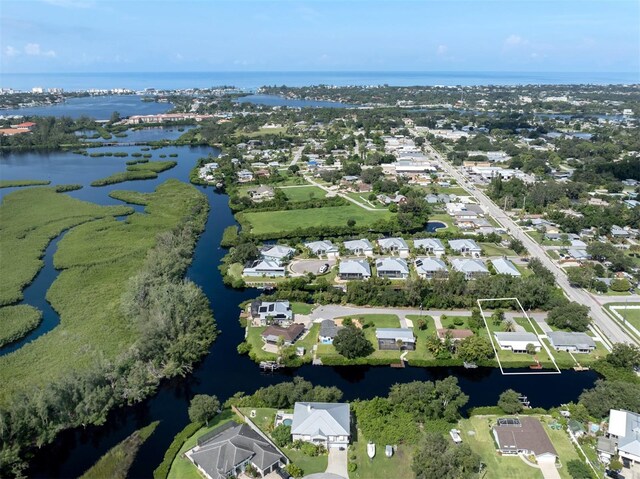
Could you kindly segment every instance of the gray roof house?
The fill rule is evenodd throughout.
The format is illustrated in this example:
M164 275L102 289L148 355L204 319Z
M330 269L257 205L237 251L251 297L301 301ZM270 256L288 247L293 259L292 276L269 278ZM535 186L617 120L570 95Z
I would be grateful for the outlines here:
M568 255L572 258L578 261L588 260L592 256L588 254L586 250L580 249L575 249L571 248L573 249L568 249Z
M333 340L337 334L340 328L336 324L333 320L326 319L321 322L320 327L318 339L320 343L325 344L332 344Z
M481 260L475 259L453 258L451 262L453 269L459 272L464 273L466 279L472 279L483 276L488 275L489 271Z
M409 254L409 248L407 242L402 238L397 237L395 238L383 238L378 240L378 244L382 251L394 253L396 252L402 257L407 257Z
M293 441L300 440L317 444L321 444L327 447L344 447L348 445L350 438L350 405L346 403L295 402L291 431Z
M279 262L264 260L257 260L248 264L243 270L243 276L260 277L285 277L285 270L284 266L281 266Z
M185 453L187 457L207 479L226 479L230 476L236 476L243 472L248 464L253 465L263 476L278 469L288 463L288 459L269 441L245 424L238 424L233 421L219 428L219 432L212 437L201 442L206 436L198 440L198 445Z
M376 261L377 276L390 279L406 279L409 275L409 268L407 262L401 258L388 257L384 258L381 258Z
M418 239L414 240L414 247L417 249L422 249L425 253L429 253L433 254L438 257L445 253L445 248L443 244L439 239L435 238L425 238L423 239Z
M262 258L268 261L274 261L279 263L283 262L294 256L296 250L286 245L273 245L265 247L261 250L261 254Z
M378 342L378 346L380 350L415 350L415 345L416 341L412 329L404 328L376 328L376 338Z
M457 240L449 240L448 243L452 250L458 253L463 254L470 254L473 256L479 256L481 253L481 248L474 240L468 239L459 239Z
M347 250L353 254L359 255L372 256L373 254L373 247L369 240L365 239L361 239L357 240L344 241L344 246Z
M492 259L491 262L497 274L503 274L520 278L521 274L514 264L509 260L505 258Z
M623 410L612 409L610 412L608 434L617 440L617 448L619 456L624 460L640 463L640 414Z
M323 240L321 241L317 241L305 243L305 247L306 247L315 255L320 256L325 255L328 257L335 258L339 256L339 251L337 247L327 240Z
M363 279L367 279L371 277L371 269L367 260L361 259L350 259L346 260L342 260L339 265L339 275L340 279L344 280Z
M613 225L610 230L611 236L619 238L626 238L630 236L630 232L627 230L619 226L615 225Z
M532 344L537 352L542 348L537 336L533 333L527 332L493 332L494 336L502 350L510 350L519 353L525 353L528 344Z
M254 202L259 202L272 199L276 196L273 188L269 186L265 185L260 185L260 186L253 188L248 189L247 192L248 194Z
M443 278L447 276L448 272L446 264L441 259L424 257L416 258L415 265L416 270L419 276L424 279L431 279L435 277L439 277Z
M251 304L251 314L252 318L260 320L261 324L266 325L270 317L275 322L279 323L293 320L293 313L289 301L282 300L271 302L255 300Z
M552 347L558 351L568 351L576 353L588 353L594 350L597 347L594 341L588 334L581 332L573 332L553 331L546 334Z

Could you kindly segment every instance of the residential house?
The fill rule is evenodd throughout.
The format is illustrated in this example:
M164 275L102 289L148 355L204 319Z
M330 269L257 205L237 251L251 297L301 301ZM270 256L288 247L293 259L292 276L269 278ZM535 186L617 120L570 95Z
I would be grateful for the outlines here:
M608 435L617 441L616 446L617 451L623 463L629 463L640 464L640 414L624 410L610 409Z
M341 447L346 448L349 444L351 433L350 405L345 403L296 402L294 406L293 420L291 426L291 433L293 442L299 440L325 446L326 448Z
M405 258L409 256L409 246L403 238L384 238L378 240L378 244L382 251L392 253L390 254L398 253L399 256Z
M591 259L591 255L587 253L587 250L577 249L572 248L567 250L568 255L572 258L577 261L585 261Z
M360 239L358 240L352 240L344 242L344 246L351 254L369 256L373 256L373 247L368 239Z
M371 276L371 269L367 260L363 259L348 259L346 260L342 260L339 265L339 277L343 280L356 280L369 279Z
M553 445L539 420L536 418L523 416L518 418L500 418L497 423L492 429L493 436L498 447L498 451L504 455L513 455L522 454L526 456L533 455L538 463L549 463L554 464L558 455Z
M537 337L534 333L526 332L493 332L494 336L502 350L510 350L515 353L526 353L528 344L532 344L534 347L536 352L540 351L541 345Z
M448 276L448 272L446 264L440 258L418 257L415 262L415 267L418 274L422 279L445 278Z
M503 274L515 277L520 277L521 275L520 271L516 267L511 261L505 258L492 259L491 262L497 274Z
M610 233L612 237L617 238L629 238L631 235L629 230L616 225L613 225L611 228Z
M320 323L320 327L318 339L320 343L325 344L332 344L335 337L339 329L335 322L333 320L325 319Z
M378 346L380 350L415 350L416 341L412 329L406 328L376 328L376 338L378 342Z
M407 262L401 258L387 257L385 258L381 258L376 261L377 276L379 277L391 279L407 279L409 275L409 268Z
M284 277L286 273L285 271L285 267L275 261L259 260L255 260L255 261L248 263L243 270L243 276L258 277Z
M465 279L469 280L478 278L489 274L489 272L482 260L476 259L455 258L450 261L453 269L459 272L464 273Z
M459 239L455 240L450 240L448 241L450 248L454 251L459 254L466 255L470 255L473 257L479 257L482 251L480 246L473 240L469 239Z
M249 182L253 181L254 176L252 172L245 169L244 169L237 172L236 175L238 179L238 182L243 183Z
M296 342L302 335L305 329L303 324L294 323L285 328L277 325L270 325L260 334L266 343L277 344L281 337L285 346L289 346Z
M232 421L211 432L199 438L196 446L185 453L186 457L193 463L204 477L208 479L225 479L238 476L244 472L249 464L256 469L262 477L281 468L289 462L286 456L270 441L255 431L248 424L239 424Z
M406 196L400 194L397 192L392 196L382 194L377 196L378 201L385 205L388 205L393 203L397 204L401 204L406 203L407 199Z
M329 259L335 259L339 257L339 251L337 247L327 240L323 240L321 241L308 242L304 244L311 252L313 254L319 257L325 256Z
M250 188L247 192L253 202L260 202L270 200L274 198L275 194L274 189L270 186L265 185L261 185L254 188Z
M585 333L581 332L574 332L552 331L547 333L547 337L552 347L558 351L566 351L574 353L589 353L595 349L596 345L593 339Z
M295 248L290 247L286 245L273 245L264 247L261 251L261 255L264 260L269 261L278 262L276 263L281 264L287 261L294 256L295 252L296 252Z
M425 238L423 239L418 239L414 240L414 248L421 250L429 254L434 254L437 258L445 254L445 247L439 239L435 238Z
M441 341L445 341L448 337L452 341L459 341L466 338L474 335L473 331L466 329L457 329L437 328L437 335Z
M254 300L250 305L250 311L252 319L259 320L261 325L265 326L273 322L280 324L289 322L293 320L293 313L289 301L285 300L280 300L271 302L258 300Z

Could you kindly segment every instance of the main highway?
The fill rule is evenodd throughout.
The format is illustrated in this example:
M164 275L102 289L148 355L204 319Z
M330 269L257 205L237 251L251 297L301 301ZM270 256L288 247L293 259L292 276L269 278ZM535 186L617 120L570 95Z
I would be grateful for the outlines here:
M474 186L462 173L446 160L426 141L424 145L425 152L431 156L439 162L443 170L456 180L458 184L470 193L484 209L488 213L494 218L514 237L521 241L531 256L539 259L554 275L558 286L562 288L565 294L570 300L589 307L594 324L610 343L624 342L629 343L637 343L636 339L631 336L613 319L604 312L602 307L595 298L585 290L571 286L565 273L546 253L544 249L521 229L516 223L483 192ZM413 131L414 136L418 136L417 132Z

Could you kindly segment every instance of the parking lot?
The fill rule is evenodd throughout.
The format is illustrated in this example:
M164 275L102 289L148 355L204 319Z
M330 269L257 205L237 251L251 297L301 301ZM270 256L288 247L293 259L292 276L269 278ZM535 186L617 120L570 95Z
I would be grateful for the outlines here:
M316 259L309 259L307 260L295 260L291 262L289 268L293 275L302 275L306 274L310 272L315 274L319 274L319 271L322 266L329 263L330 268L336 264L336 260Z

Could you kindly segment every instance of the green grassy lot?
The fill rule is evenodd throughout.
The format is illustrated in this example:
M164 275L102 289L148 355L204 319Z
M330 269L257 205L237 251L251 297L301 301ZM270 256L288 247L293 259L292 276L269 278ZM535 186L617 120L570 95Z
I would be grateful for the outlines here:
M51 184L50 180L0 180L0 188L19 187L29 186L46 185Z
M346 194L347 196L354 199L359 202L368 206L371 207L382 210L386 210L389 208L386 206L381 204L379 201L375 200L372 201L368 200L368 195L371 193L362 193L350 192Z
M261 336L262 332L267 328L265 327L249 327L248 334L245 340L251 345L251 357L255 362L273 360L277 358L276 354L267 352L262 350L264 342Z
M312 304L297 302L294 302L290 303L292 311L295 314L301 314L306 315L310 314L315 307L315 306L316 305Z
M350 448L350 455L352 450L356 457L354 462L357 466L356 470L348 475L350 479L376 479L399 478L410 478L415 476L411 469L412 447L409 445L400 445L397 450L391 458L386 457L384 450L384 444L377 444L376 454L372 461L367 454L367 444L368 442L361 432L358 432L358 439Z
M194 464L182 455L196 445L198 438L218 427L232 420L242 423L242 419L229 410L225 410L217 416L206 426L200 429L188 439L187 439L178 453L172 464L168 475L168 479L203 479Z
M30 188L13 192L6 196L0 206L0 268L0 306L19 301L22 297L22 289L30 283L43 265L41 257L49 242L63 231L77 225L93 220L132 213L131 208L123 206L105 207L82 201L63 194L56 193L54 188Z
M25 336L39 325L42 319L42 312L32 306L24 304L25 305L17 305L2 307L0 309L0 347L23 338Z
M238 220L243 224L247 224L252 234L261 234L278 233L286 231L293 231L299 228L326 226L344 226L349 219L354 219L359 226L371 225L377 221L389 219L393 214L387 211L368 211L353 204L344 206L319 208L300 210L294 210L259 212L242 212L237 215Z
M291 201L298 202L307 201L311 199L311 195L313 195L313 199L320 199L325 197L327 193L326 191L318 187L314 186L307 186L301 187L295 186L297 187L290 187L280 188L285 194L288 200Z
M252 138L254 138L269 135L277 135L281 134L286 133L286 127L278 127L276 128L261 128L256 131L250 132L237 132L236 135L240 136L246 136Z
M443 327L447 329L469 329L468 322L469 316L451 316L447 315L445 319L441 317L441 322ZM459 323L461 319L463 324L459 326L453 323L457 320Z
M80 479L101 479L105 478L118 479L123 479L127 477L128 470L133 462L140 447L148 438L152 434L160 421L155 421L149 425L136 431L119 444L115 446L99 459L99 461L82 475Z
M206 202L206 198L195 187L170 179L159 186L154 193L135 196L140 202L144 196L147 214L133 214L125 222L109 218L89 222L73 228L60 242L54 260L55 267L62 270L47 293L47 299L60 315L60 324L50 332L27 344L14 353L0 357L0 403L20 390L30 390L34 387L43 387L72 371L82 371L99 359L111 360L137 340L136 330L125 320L120 300L127 286L127 280L136 274L145 260L148 251L155 245L157 235L175 228L182 220L186 212ZM28 225L40 225L46 217L67 217L76 222L91 219L92 215L74 216L86 210L92 214L111 214L123 208L104 208L53 193L47 193L48 189L33 188L13 193L6 198L2 205L9 212L3 219L4 228L22 226L27 238L35 235L40 248L30 246L36 241L16 241L12 255L3 255L3 271L7 270L5 262L13 261L13 257L37 257L46 241L38 231L29 232ZM17 206L7 199L19 194L32 194ZM112 196L128 197L130 195L114 192ZM59 230L61 222L54 219L53 225ZM26 211L23 217L13 209ZM57 196L68 199L59 204ZM31 203L37 205L35 211L30 210ZM44 199L38 196L44 190ZM27 255L22 248L31 250ZM64 209L65 216L61 214L60 209ZM9 275L2 275L3 280Z
M493 243L479 243L480 247L483 249L484 255L489 256L517 256L517 254L512 250L498 245Z
M633 326L640 331L640 309L627 309L625 310L624 306L640 306L640 303L631 303L625 304L627 303L611 303L606 305L606 308L611 312L611 306L622 306L622 308L616 309L617 313L621 315L629 324ZM618 321L620 321L617 316L613 315Z
M157 178L159 173L175 167L177 163L174 161L148 161L150 162L136 164L127 166L127 171L118 173L92 182L90 186L102 186L119 183L127 181L151 179Z

